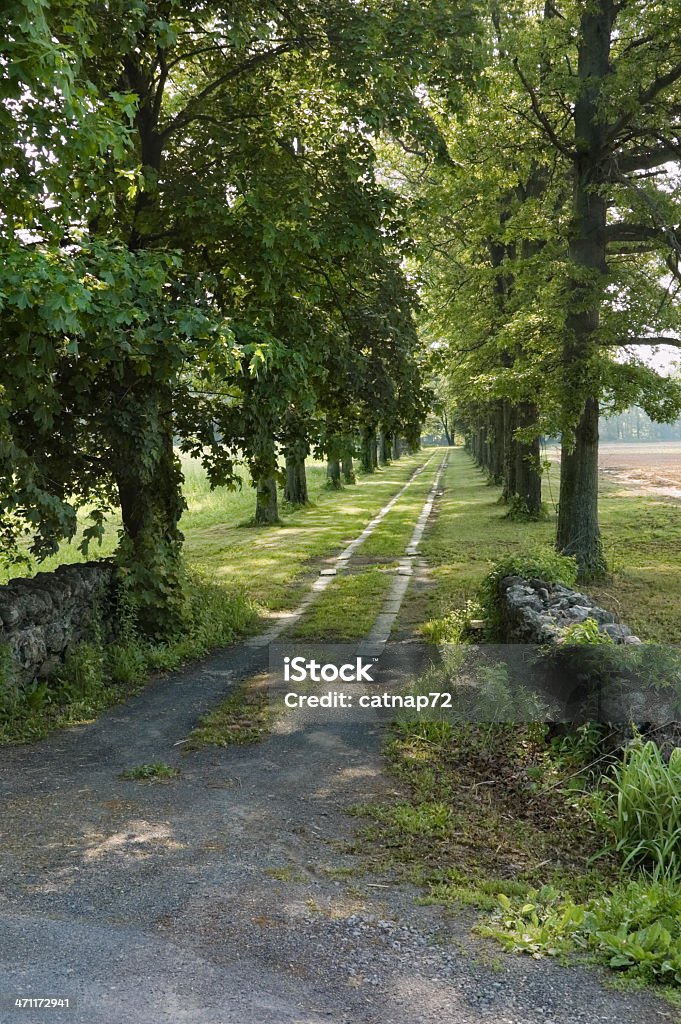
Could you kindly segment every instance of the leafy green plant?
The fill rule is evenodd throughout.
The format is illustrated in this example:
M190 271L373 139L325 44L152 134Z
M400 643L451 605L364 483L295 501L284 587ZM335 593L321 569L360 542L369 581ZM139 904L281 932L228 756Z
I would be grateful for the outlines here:
M678 882L681 878L681 748L674 748L667 764L655 742L637 740L627 748L620 764L614 768L610 784L613 790L612 801L612 828L617 850L623 859L623 868L640 866L652 871L655 877Z
M554 738L551 742L551 753L553 762L557 767L571 770L588 767L600 754L605 727L597 722L591 721L576 727L566 734ZM580 781L576 780L579 786Z
M431 642L437 644L448 644L469 643L474 639L470 625L472 620L479 620L484 618L484 610L479 601L469 599L463 609L455 609L442 618L430 620L423 625L421 629L422 634Z
M599 623L594 619L590 617L581 622L574 624L566 629L563 635L563 643L572 645L583 644L593 644L612 645L615 643L608 634L599 632Z
M384 820L409 836L424 837L444 836L450 833L453 825L451 808L445 802L434 802L417 805L405 802L392 805L389 809Z
M495 938L510 951L530 953L535 956L564 954L574 948L575 934L584 921L584 909L565 898L559 890L551 886L544 886L540 890L532 892L520 900L513 900L503 892L498 895L499 910L494 924L482 926L478 929L481 933Z
M139 644L133 641L126 643L115 643L108 646L105 652L106 671L111 680L115 684L127 687L133 687L144 682L148 674L148 660L143 647Z
M575 586L577 579L577 568L574 558L558 554L547 547L511 555L495 562L482 587L486 591L497 585L502 578L515 575L529 578L536 577L550 583L561 583L570 587Z
M414 682L409 692L415 695L451 694L451 703L445 703L441 698L435 706L431 704L422 710L401 709L397 720L433 721L442 724L471 722L493 724L517 722L533 722L544 720L546 708L536 694L511 677L508 665L501 661L490 661L482 648L471 645L453 645L445 649L442 665L433 666Z
M68 700L82 700L99 694L105 682L105 658L100 644L83 642L72 646L68 651L63 663L55 675L56 687L62 696Z
M531 510L523 499L516 495L512 500L507 514L507 518L513 521L520 522L530 522L543 521L549 519L549 513L547 507L543 502L536 511Z
M639 878L617 884L604 894L596 896L582 904L576 903L553 886L545 886L521 898L512 899L501 892L498 896L498 908L490 923L477 928L481 933L496 938L508 951L527 952L534 956L559 955L581 950L587 952L592 958L641 982L681 986L681 892L676 884L669 881Z

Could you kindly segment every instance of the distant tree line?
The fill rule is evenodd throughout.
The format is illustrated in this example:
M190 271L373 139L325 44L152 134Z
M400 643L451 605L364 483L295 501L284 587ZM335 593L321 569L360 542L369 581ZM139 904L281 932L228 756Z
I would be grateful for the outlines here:
M602 417L599 423L599 431L601 439L608 442L621 441L628 442L681 441L681 418L672 423L663 423L652 420L643 409L635 406L621 413L610 417Z

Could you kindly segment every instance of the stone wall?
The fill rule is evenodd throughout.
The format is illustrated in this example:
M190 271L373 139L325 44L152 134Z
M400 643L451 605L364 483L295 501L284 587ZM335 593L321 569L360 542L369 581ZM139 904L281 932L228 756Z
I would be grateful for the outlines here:
M541 579L510 576L499 581L499 606L501 613L501 638L503 643L540 645L544 652L533 665L546 695L555 702L553 721L574 723L595 720L608 723L611 749L625 746L632 736L631 723L636 723L637 731L649 735L668 753L681 743L681 733L676 698L681 682L679 654L672 645L641 645L641 640L611 612L602 608L590 597L560 584L551 584ZM588 619L596 620L600 634L607 634L617 646L593 644L575 645L561 644L565 630ZM632 645L628 651L621 645ZM667 685L659 686L661 678Z
M601 633L606 634L617 643L637 644L641 642L627 626L619 623L616 615L598 606L592 598L580 592L576 592L561 584L552 584L537 578L526 579L518 576L510 576L502 579L499 584L499 597L502 622L502 633L504 642L511 643L546 644L559 643L565 630L590 618L597 622Z
M112 562L101 561L64 565L49 573L39 573L31 579L17 578L0 587L0 644L8 646L12 654L15 680L24 686L35 679L49 677L58 667L72 644L92 639L94 622L109 623L115 570Z

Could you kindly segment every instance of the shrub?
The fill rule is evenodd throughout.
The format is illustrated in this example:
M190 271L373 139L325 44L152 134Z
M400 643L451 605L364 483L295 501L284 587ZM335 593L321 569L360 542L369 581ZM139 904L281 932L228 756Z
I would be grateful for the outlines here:
M493 563L491 570L483 580L479 592L479 599L484 618L488 621L492 635L498 630L499 620L499 584L502 579L509 576L519 576L525 578L539 578L548 583L561 583L569 587L575 586L577 578L577 566L574 558L560 555L549 549L540 549L510 556Z

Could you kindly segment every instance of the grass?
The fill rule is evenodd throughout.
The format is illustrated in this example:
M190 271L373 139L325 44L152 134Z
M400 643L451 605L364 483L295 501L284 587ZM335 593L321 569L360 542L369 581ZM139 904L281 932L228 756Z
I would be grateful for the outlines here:
M674 748L666 762L655 742L636 742L626 750L621 763L615 767L612 780L614 792L613 797L612 829L618 853L623 857L623 865L641 866L651 871L656 878L666 879L678 885L681 881L681 748Z
M273 610L287 609L295 606L307 581L323 559L335 553L361 532L368 522L405 482L414 469L428 458L428 452L409 456L370 475L358 474L358 483L339 491L321 490L310 507L290 512L281 527L244 529L227 522L187 533L186 551L187 559L214 572L217 578L248 580L248 593L264 607Z
M378 526L361 548L361 557L379 557L396 558L403 555L413 533L416 522L431 489L442 457L442 453L436 453L432 462L418 477Z
M393 580L390 570L385 567L373 566L356 573L351 573L335 578L290 633L290 639L325 642L348 642L364 637L371 629Z
M247 745L259 742L270 733L274 717L274 707L271 702L268 686L268 675L261 675L248 680L240 685L216 708L200 720L196 727L190 734L184 747L185 750L199 749L211 746Z
M473 905L487 909L496 904L496 893L523 894L544 883L567 885L572 893L583 892L591 877L590 858L602 848L605 837L588 813L587 799L578 791L566 793L550 786L560 779L558 769L548 756L544 726L469 725L453 726L448 723L412 720L397 723L386 751L391 770L402 783L402 792L390 802L357 809L376 823L363 833L369 841L369 855L398 872L421 882L430 898L445 903ZM605 863L599 867L599 878L609 873Z
M439 633L433 621L442 619L476 599L479 586L494 560L539 549L552 550L555 533L555 512L544 522L517 522L506 518L506 507L499 503L500 489L489 484L483 471L477 468L462 448L452 451L444 480L445 493L440 500L439 514L420 546L431 567L435 585L425 617L431 622L424 632ZM604 606L618 613L622 621L645 640L669 643L681 643L681 593L677 553L681 547L681 505L677 501L617 494L611 483L603 481L600 514L604 546L611 569L609 578L586 589ZM544 497L550 508L557 497L558 483L555 466L548 481L544 480Z

